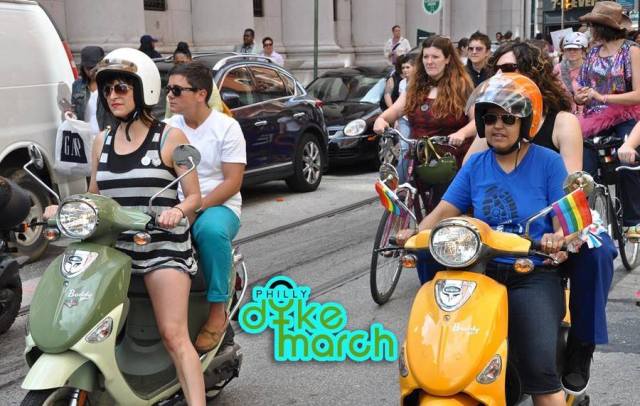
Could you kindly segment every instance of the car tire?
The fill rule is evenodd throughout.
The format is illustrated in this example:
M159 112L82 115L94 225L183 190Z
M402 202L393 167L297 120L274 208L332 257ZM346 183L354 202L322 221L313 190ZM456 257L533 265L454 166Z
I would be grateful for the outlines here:
M316 190L321 182L324 160L324 155L318 139L311 134L306 133L302 135L296 149L293 165L294 167L294 174L285 179L288 186L293 192L308 192Z
M39 222L43 221L43 216L45 208L51 204L51 200L46 190L21 168L12 168L3 172L3 175L13 181L25 190L30 196L32 204L30 212L24 222L29 223L33 221ZM28 228L26 232L22 233L12 233L12 239L15 241L19 254L29 257L28 262L34 262L46 251L49 241L44 238L44 226L38 226L34 228Z

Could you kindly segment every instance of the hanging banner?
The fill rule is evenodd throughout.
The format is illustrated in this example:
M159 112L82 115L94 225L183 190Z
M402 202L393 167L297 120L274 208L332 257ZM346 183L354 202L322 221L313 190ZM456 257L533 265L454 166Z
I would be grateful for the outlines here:
M442 0L423 0L423 8L426 14L429 15L434 15L441 11L443 4L442 5Z

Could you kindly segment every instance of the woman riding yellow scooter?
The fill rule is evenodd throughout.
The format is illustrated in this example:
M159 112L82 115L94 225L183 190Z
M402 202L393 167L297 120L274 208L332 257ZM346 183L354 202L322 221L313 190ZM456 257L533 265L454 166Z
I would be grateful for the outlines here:
M535 83L526 77L516 73L497 74L483 83L471 95L468 106L475 105L475 118L479 136L487 138L490 150L473 155L461 169L439 204L419 225L420 230L432 229L443 219L458 216L473 209L473 216L485 222L495 230L524 235L524 223L529 217L565 196L562 183L567 173L560 155L552 151L529 142L537 132L541 121L542 107L542 96ZM565 312L561 277L557 271L539 258L531 257L536 269L535 273L521 274L513 272L515 257L495 257L487 266L486 274L507 286L508 294L508 316L509 358L516 361L524 392L532 395L535 405L565 405L561 382L557 374L556 349L560 324ZM547 216L532 224L528 234L534 240L540 240L542 249L560 261L566 259L565 253L560 252L564 239L557 220ZM400 244L413 233L403 229L398 236Z

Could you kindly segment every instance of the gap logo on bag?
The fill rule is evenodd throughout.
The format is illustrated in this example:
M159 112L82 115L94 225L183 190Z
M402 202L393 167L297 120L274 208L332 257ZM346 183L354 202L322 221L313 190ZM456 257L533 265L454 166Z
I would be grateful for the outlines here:
M66 130L68 131L63 131L60 155L60 161L86 164L88 161L85 151L85 146L83 141L79 134Z

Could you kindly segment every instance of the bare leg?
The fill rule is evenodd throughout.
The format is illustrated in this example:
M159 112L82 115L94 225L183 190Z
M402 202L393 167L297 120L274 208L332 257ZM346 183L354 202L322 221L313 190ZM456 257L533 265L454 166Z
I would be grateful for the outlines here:
M204 381L199 359L188 335L187 314L189 293L191 282L188 274L172 269L160 269L145 275L145 283L152 302L154 313L163 342L176 368L179 380L187 401L189 405L205 406L205 396Z
M533 397L535 406L566 406L565 397L565 393L562 391L551 394L539 395L534 395Z

